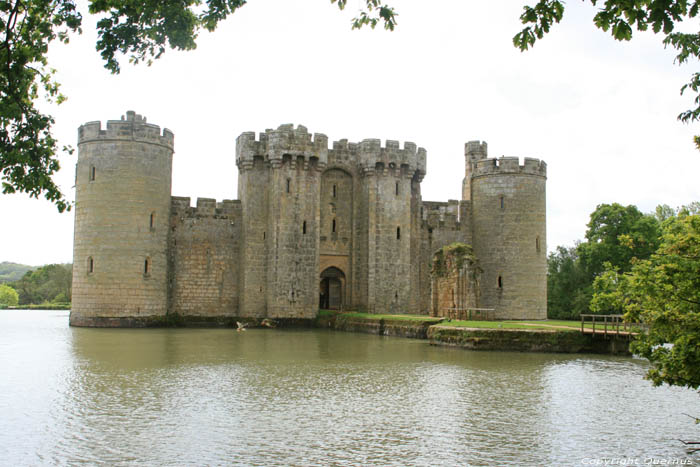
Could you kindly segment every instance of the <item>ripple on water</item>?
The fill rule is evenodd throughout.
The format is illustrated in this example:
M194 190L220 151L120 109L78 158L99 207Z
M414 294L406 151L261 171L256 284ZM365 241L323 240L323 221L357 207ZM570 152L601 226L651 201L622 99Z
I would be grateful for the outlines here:
M64 464L101 462L118 465L199 465L208 464L283 465L566 465L579 463L585 457L686 456L674 438L699 438L696 427L679 412L700 413L697 394L679 389L655 388L642 379L646 367L643 361L623 358L466 351L431 347L421 341L318 331L151 330L68 329L65 315L59 319L4 315L0 316L0 349L7 358L0 360L0 389L5 397L0 398L0 458L11 464Z

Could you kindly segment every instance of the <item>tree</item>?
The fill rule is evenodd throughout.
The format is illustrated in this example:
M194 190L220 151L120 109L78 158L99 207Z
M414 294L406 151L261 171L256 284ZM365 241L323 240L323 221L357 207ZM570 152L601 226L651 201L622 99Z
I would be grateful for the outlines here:
M609 31L614 39L627 42L633 38L633 30L645 31L650 28L655 33L663 33L663 46L676 49L675 63L679 65L700 57L700 32L692 33L673 32L676 26L686 20L697 17L700 7L700 0L648 0L640 1L618 0L606 0L593 19L595 26L605 31ZM514 36L513 41L514 45L524 51L533 46L535 42L549 32L554 23L559 23L563 17L565 9L563 0L540 0L533 6L526 5L520 19L526 27ZM691 89L696 95L693 100L694 107L679 114L677 118L686 123L700 120L700 73L696 72L691 75L689 82L681 87L681 95ZM700 136L694 136L694 142L700 150ZM593 5L598 6L598 0L587 0Z
M12 288L4 284L0 284L0 306L17 306L19 301L19 297L16 291Z
M65 302L70 301L72 280L72 265L50 264L26 273L20 280L10 284L19 293L19 301L21 305L32 304L38 304L50 302Z
M558 246L555 252L550 253L548 257L547 298L547 310L548 318L555 319L577 319L581 313L587 313L592 293L591 285L579 259L577 246L569 248Z
M654 216L642 214L634 205L624 206L617 203L598 205L595 211L591 214L586 235L586 242L579 245L578 253L591 282L605 270L604 263L608 262L622 272L630 271L632 258L644 259L649 257L658 247L660 233L658 222Z
M648 327L648 332L642 334L630 345L633 351L649 360L653 364L647 375L656 386L664 383L698 389L700 385L700 215L689 215L682 212L664 222L662 239L659 248L649 259L636 261L630 273L616 275L614 283L608 284L601 299L625 310L627 320L644 322Z
M615 203L598 205L591 214L586 233L586 241L578 243L574 248L559 247L548 258L548 318L576 319L583 313L591 312L605 314L612 312L622 313L622 307L613 300L610 295L615 291L619 275L630 271L636 261L649 258L659 245L660 239L660 227L655 215L641 213L634 205L626 206Z

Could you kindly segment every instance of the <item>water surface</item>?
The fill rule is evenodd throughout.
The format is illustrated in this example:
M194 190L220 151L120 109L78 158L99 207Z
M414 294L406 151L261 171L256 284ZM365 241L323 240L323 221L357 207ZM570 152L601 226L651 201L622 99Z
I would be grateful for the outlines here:
M700 429L681 413L700 414L700 397L693 391L667 387L655 388L642 378L647 366L643 360L622 357L470 351L429 346L425 341L320 330L251 330L241 333L228 329L90 329L69 327L67 311L1 311L0 316L0 462L5 465L99 463L122 465L205 465L228 464L267 465L577 465L597 459L651 459L677 459L700 464L700 458L689 455L676 439L700 438Z

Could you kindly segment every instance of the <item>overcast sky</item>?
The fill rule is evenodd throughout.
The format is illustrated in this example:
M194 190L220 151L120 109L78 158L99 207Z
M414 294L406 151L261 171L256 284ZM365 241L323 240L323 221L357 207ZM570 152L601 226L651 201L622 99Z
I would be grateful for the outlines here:
M350 0L344 13L327 0L252 0L211 33L201 33L196 51L167 53L152 66L123 64L121 75L109 75L95 50L94 18L84 13L83 35L51 48L50 61L69 100L58 107L42 106L56 117L55 134L61 143L76 146L77 126L88 121L116 119L131 109L175 133L173 196L236 199L235 138L244 131L260 132L284 123L303 124L312 132L326 133L330 140L375 138L411 141L428 151L428 170L422 185L423 200L440 201L460 198L464 168L463 143L476 139L488 141L490 156L536 157L547 161L547 244L549 251L583 238L590 213L601 203L635 204L646 213L662 202L674 207L700 199L700 153L693 148L692 135L700 133L700 125L683 125L675 116L692 105L692 95L680 96L678 91L698 65L674 66L672 50L664 50L660 35L640 34L630 43L618 43L591 24L595 9L582 2L569 2L564 20L529 52L521 53L512 46L512 36L521 29L518 18L526 0L488 2L397 0L390 2L399 12L397 30L351 30L350 21L361 2ZM21 195L0 195L0 260L36 265L72 261L73 214L58 214L53 204ZM76 153L60 157L62 169L55 179L71 200Z

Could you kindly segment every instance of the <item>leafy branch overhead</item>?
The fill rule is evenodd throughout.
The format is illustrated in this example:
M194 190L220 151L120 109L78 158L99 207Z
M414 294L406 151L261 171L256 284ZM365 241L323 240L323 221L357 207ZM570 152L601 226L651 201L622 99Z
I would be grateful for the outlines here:
M676 26L690 19L696 18L700 9L700 0L607 0L603 3L598 0L587 0L593 5L603 4L593 19L595 26L611 34L616 40L627 41L632 39L634 30L641 31L651 30L655 33L664 34L663 44L676 50L675 64L681 65L691 59L700 59L700 31L691 33L673 32ZM538 39L542 39L554 24L562 20L564 12L564 2L560 0L540 0L533 6L526 5L520 19L526 27L514 36L513 41L514 45L524 51L533 46ZM679 114L677 119L686 123L700 120L700 73L696 72L691 75L689 82L681 87L680 94L690 90L696 94L693 100L694 107ZM695 142L700 150L700 136L695 136Z
M63 211L71 207L51 178L59 169L57 154L59 150L71 152L71 147L61 147L52 135L53 117L38 110L35 104L41 100L59 104L64 100L47 59L48 46L53 41L68 42L70 34L81 33L82 15L77 9L75 0L0 0L0 179L3 193L25 192L34 197L42 195ZM164 54L167 49L190 50L196 48L196 40L201 30L212 31L227 17L246 4L248 0L88 0L88 12L100 17L97 23L98 37L96 47L111 72L120 73L120 57L125 56L132 63L150 63ZM655 32L665 34L664 44L678 51L676 62L680 64L700 57L700 33L673 32L678 23L697 16L700 0L607 0L594 18L595 26L610 32L617 40L630 40L634 29L642 31L650 28ZM514 37L514 43L522 50L528 49L563 18L565 4L559 0L540 0L534 7L526 6L520 20L527 26ZM383 0L362 0L358 15L351 20L353 29L382 24L386 30L395 30L398 13ZM680 92L695 91L694 107L680 114L679 119L685 122L698 121L700 116L700 73L695 73ZM347 5L347 0L329 0L343 10ZM596 6L599 0L586 0ZM700 138L695 138L700 148Z

